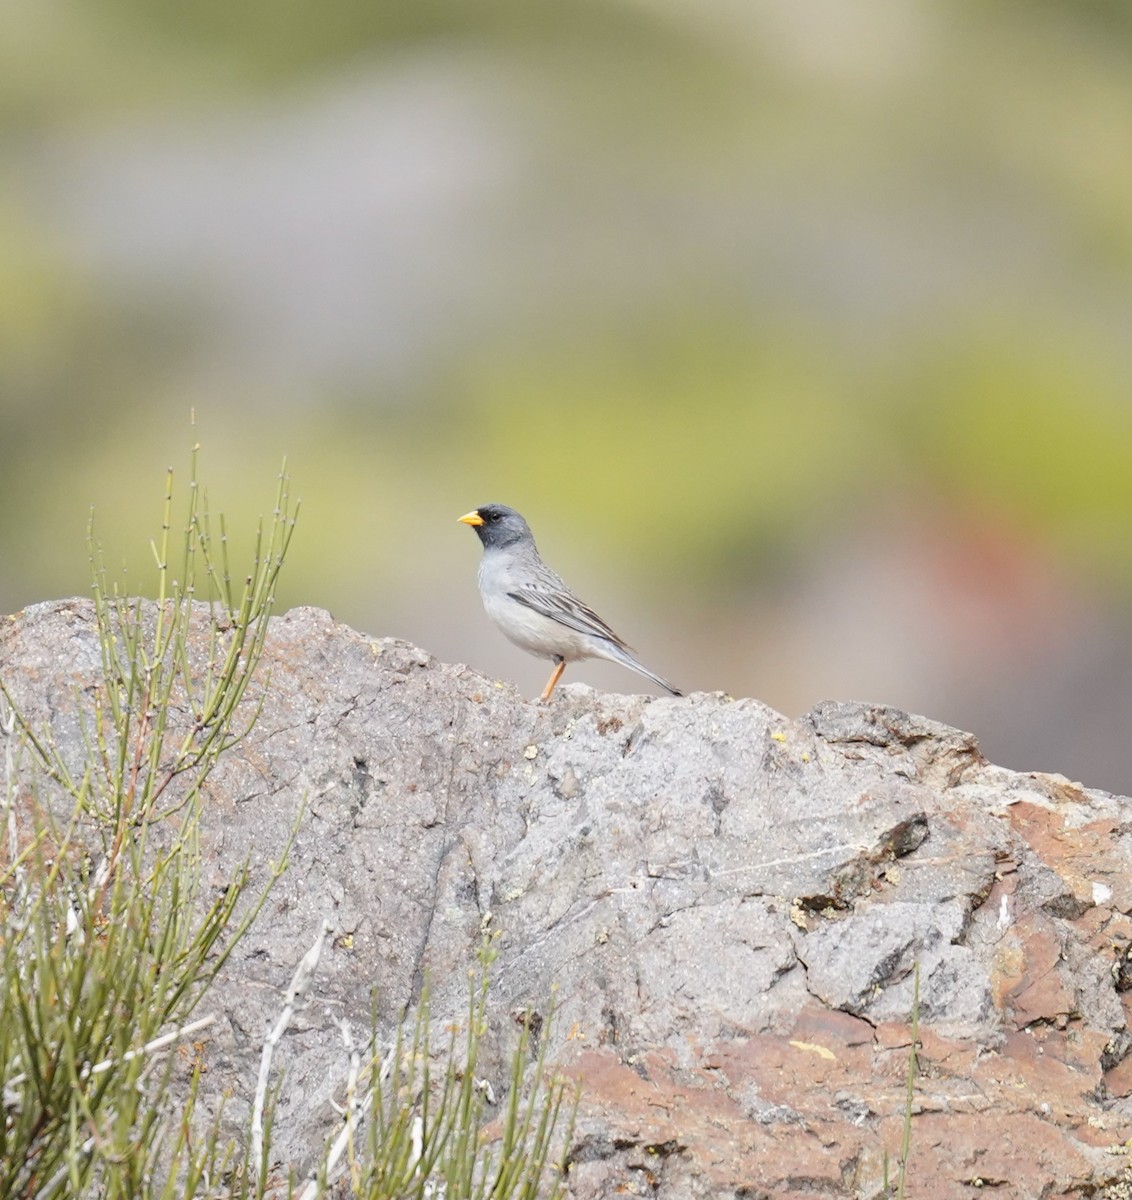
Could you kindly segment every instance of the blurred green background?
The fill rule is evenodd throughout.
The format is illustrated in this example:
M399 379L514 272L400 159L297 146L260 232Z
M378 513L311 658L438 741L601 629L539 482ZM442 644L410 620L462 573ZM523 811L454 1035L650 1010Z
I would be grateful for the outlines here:
M885 701L972 729L994 760L1132 792L1132 6L1120 0L1002 2L682 0L395 2L28 0L4 7L0 69L0 610L88 590L85 530L90 505L111 561L129 560L138 591L152 587L148 541L159 526L164 467L187 468L193 408L211 502L244 529L270 504L283 455L304 505L282 600L321 606L369 633L401 636L537 693L547 673L489 627L474 589L479 543L455 518L490 500L524 511L546 556L657 670L690 688L754 695L793 715L826 697ZM572 668L566 679L635 691L637 677L596 663Z

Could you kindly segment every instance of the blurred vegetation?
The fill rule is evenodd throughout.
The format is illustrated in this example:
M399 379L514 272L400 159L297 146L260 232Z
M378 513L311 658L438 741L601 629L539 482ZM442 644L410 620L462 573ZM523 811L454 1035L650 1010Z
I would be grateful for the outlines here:
M227 504L250 501L245 481L300 446L310 537L296 552L281 601L322 604L362 628L428 638L437 625L405 628L398 616L441 601L466 563L449 522L472 504L503 499L530 514L541 541L650 585L674 577L655 614L678 637L673 611L756 600L888 511L979 511L1084 587L1125 606L1129 587L1132 325L1132 17L1124 3L794 5L586 3L268 3L157 6L134 0L57 0L10 9L0 51L0 461L0 609L83 589L73 565L90 502L129 540L140 534L135 476L166 463L194 406Z

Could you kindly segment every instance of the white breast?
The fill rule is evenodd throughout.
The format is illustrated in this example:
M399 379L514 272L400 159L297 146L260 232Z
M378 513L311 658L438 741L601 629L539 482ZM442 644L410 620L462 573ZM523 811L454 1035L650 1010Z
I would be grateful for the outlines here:
M478 572L478 580L485 611L509 640L531 654L550 659L560 657L569 662L595 656L594 640L534 610L507 595L516 585L514 564L504 556L484 553Z

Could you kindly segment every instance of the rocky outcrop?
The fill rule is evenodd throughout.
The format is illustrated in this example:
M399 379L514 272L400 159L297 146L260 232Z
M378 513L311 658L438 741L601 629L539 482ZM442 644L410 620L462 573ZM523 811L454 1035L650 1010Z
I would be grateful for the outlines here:
M830 702L793 721L756 702L707 693L680 700L608 695L569 684L546 705L399 641L368 638L309 608L274 619L263 662L269 683L257 727L214 774L202 832L217 882L251 851L262 876L303 809L288 868L210 1005L224 1010L209 1047L207 1087L249 1102L266 1022L325 917L335 928L310 999L280 1050L289 1078L276 1126L276 1151L301 1161L336 1119L328 1103L346 1070L335 1015L367 1021L375 985L383 1018L394 1022L430 978L435 1009L461 1011L482 929L502 932L493 992L501 1063L516 1007L543 1010L556 988L552 1057L584 1083L569 1180L575 1200L636 1194L667 1198L874 1196L901 1140L917 964L921 1045L914 1108L909 1196L951 1198L993 1186L1000 1197L1125 1196L1132 1129L1132 959L1132 804L1054 776L1018 774L985 763L972 736L889 708ZM7 621L0 637L0 671L28 714L73 738L71 711L100 666L90 607L77 601L37 606Z

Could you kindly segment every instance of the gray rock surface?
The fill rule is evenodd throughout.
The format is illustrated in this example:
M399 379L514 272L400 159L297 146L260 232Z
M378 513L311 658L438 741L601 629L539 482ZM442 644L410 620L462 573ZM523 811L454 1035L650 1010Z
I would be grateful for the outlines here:
M382 1020L393 1025L430 979L436 1012L461 1013L482 929L501 931L493 997L496 1050L484 1069L502 1072L520 1006L542 1011L557 989L552 1057L584 1081L570 1177L575 1200L630 1194L662 1197L874 1196L901 1140L914 968L919 963L922 1047L909 1196L954 1197L993 1183L998 1196L1122 1195L1132 1124L1129 945L1132 939L1132 804L1056 777L1012 773L985 763L972 736L886 707L829 702L793 721L755 701L705 693L682 699L609 695L567 684L548 706L397 640L368 638L309 608L274 619L264 658L265 702L257 727L212 776L202 835L217 884L250 852L261 880L302 810L288 868L210 1005L223 1012L208 1049L208 1088L234 1092L233 1119L250 1103L263 1036L296 964L327 918L335 929L311 996L279 1050L288 1081L276 1126L276 1151L302 1163L337 1119L328 1103L346 1071L335 1017L366 1023L375 986ZM75 707L97 678L99 660L90 605L72 601L35 606L6 621L0 634L0 671L27 713L52 725L63 744L76 737Z

